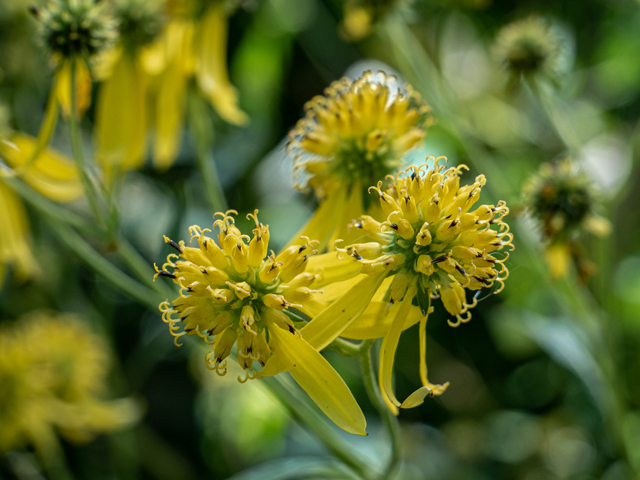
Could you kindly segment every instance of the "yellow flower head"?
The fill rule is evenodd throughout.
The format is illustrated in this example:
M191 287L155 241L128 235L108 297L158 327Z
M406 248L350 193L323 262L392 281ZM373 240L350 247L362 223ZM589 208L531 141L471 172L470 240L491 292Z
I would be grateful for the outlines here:
M608 235L611 227L609 221L595 214L599 206L598 195L591 181L575 162L569 158L553 164L547 163L542 165L537 173L533 175L523 189L525 202L532 214L540 223L547 246L545 256L553 278L564 277L569 271L572 256L583 274L588 275L593 269L576 240L582 232L588 231L598 236Z
M189 228L192 241L197 240L198 248L186 246L182 240L178 244L165 236L165 241L178 251L170 255L160 271L156 266L157 276L170 277L180 288L180 295L172 302L165 301L160 306L163 319L169 326L176 343L181 336L197 334L213 347L206 357L206 366L221 375L226 374L226 361L235 343L238 362L247 372L241 382L289 371L300 385L336 424L351 433L364 434L365 419L353 396L344 382L326 360L302 338L297 328L285 311L291 307L301 309L318 291L309 288L317 276L305 272L309 257L316 253L314 246L317 242L307 240L305 245L289 247L277 256L273 253L269 254L269 228L258 221L257 211L247 216L256 222L252 237L242 234L235 224L232 211L216 214L213 229L219 229L216 242L205 234L211 230L193 226ZM263 367L261 371L253 370L255 361Z
M288 150L294 157L295 171L303 177L305 185L313 189L320 198L339 188L351 188L355 185L371 184L400 167L404 155L423 140L427 126L431 124L430 109L421 99L419 94L408 85L401 88L396 77L381 72L375 73L367 72L355 81L345 78L331 84L325 91L325 95L315 97L305 105L306 115L289 134Z
M225 361L235 343L238 351L238 361L244 369L251 370L254 360L264 366L273 352L268 345L269 331L275 328L285 329L295 335L299 334L291 319L283 311L291 306L298 307L317 292L308 288L316 276L304 273L308 257L316 253L312 241L301 247L291 247L277 256L272 253L268 257L269 228L258 222L257 212L249 215L256 223L252 238L242 234L235 225L231 210L214 222L213 228L219 228L218 243L205 234L211 230L194 226L190 227L191 240L197 239L199 248L186 247L183 241L177 244L165 236L165 241L177 249L178 255L170 254L162 269L156 274L171 277L180 287L180 296L170 304L166 301L160 306L165 322L169 323L171 332L177 339L184 334L197 334L206 339L212 337L213 351L207 355L207 366L223 376L226 372Z
M504 263L508 257L505 248L514 249L508 225L502 221L509 211L504 202L472 208L479 198L486 177L479 175L473 184L460 187L460 178L464 165L448 168L438 164L441 158L434 159L434 166L431 170L426 164L398 173L386 190L382 190L382 182L369 190L378 194L381 207L386 217L378 220L366 215L354 221L352 225L370 237L370 241L339 248L339 256L348 256L362 264L362 273L377 276L387 272L393 278L388 286L388 303L382 317L394 310L395 316L382 345L380 384L386 403L392 411L397 412L397 407L409 408L420 404L427 394L436 395L442 394L448 385L433 385L427 381L425 357L426 352L425 339L426 320L431 308L431 299L439 297L450 314L456 316L456 321L448 323L455 328L471 319L470 309L476 305L476 295L469 303L466 290L476 291L498 285L495 294L502 290L508 271ZM415 297L422 312L421 331L421 374L423 387L401 404L395 397L391 385L392 367L400 333L405 327Z
M29 444L33 445L44 461L51 461L53 456L61 454L55 430L69 440L79 442L90 440L97 433L119 430L137 421L141 413L139 405L131 399L105 401L101 399L106 389L106 381L112 362L112 356L105 339L91 330L88 326L69 315L52 316L44 313L36 313L0 330L0 444L0 451L8 451Z

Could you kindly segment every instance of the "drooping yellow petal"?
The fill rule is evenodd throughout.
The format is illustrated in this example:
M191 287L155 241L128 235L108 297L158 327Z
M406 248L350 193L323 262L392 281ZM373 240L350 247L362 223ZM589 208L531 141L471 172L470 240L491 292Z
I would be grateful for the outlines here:
M66 60L60 67L55 76L52 91L55 95L62 109L63 114L67 119L70 115L71 109L71 62L75 60ZM91 97L92 79L88 68L83 59L76 59L76 82L77 110L76 114L81 117L91 104Z
M10 188L0 181L0 264L7 265L13 265L20 278L24 279L34 274L38 270L36 262L31 252L29 241L29 227L27 215L21 200Z
M274 325L270 330L272 347L274 352L262 372L269 372L269 364L275 359L284 363L293 377L319 407L337 426L350 433L358 435L366 435L366 420L361 410L349 388L341 377L323 356L314 348L302 338L295 335Z
M362 280L350 289L301 329L304 339L317 350L321 350L338 337L366 308L374 294L386 276L388 272L384 271Z
M428 379L427 373L426 352L426 328L428 317L428 315L420 318L419 338L420 348L420 375L422 386L405 399L400 407L406 409L413 408L423 403L427 395L433 396L442 394L449 387L449 381L442 385L431 384ZM431 313L430 298L428 311Z
M153 148L153 155L154 165L161 169L165 169L172 165L178 153L182 137L185 111L185 103L187 87L187 75L182 66L182 61L176 59L170 63L161 76L159 80L156 102L155 127L155 134Z
M0 141L0 155L8 165L12 167L18 176L34 189L47 198L60 203L65 203L73 201L81 197L84 192L75 162L52 148L45 148L38 156L36 153L39 147L39 140L22 133L14 133L10 141Z
M387 315L384 314L389 302L376 301L372 301L363 313L350 325L342 332L341 336L346 338L355 339L372 339L384 337L387 333L400 307L401 303L394 304L389 310ZM418 323L422 317L420 308L412 305L402 328L403 331Z
M200 25L196 67L196 78L199 86L221 117L231 124L242 125L248 123L248 116L238 107L238 95L236 90L230 83L227 70L226 56L228 24L223 2L214 2L205 12Z
M107 176L111 181L118 172L123 172L140 167L144 160L146 149L146 105L147 77L138 61L127 54L122 54L115 64L111 75L102 85L98 96L95 134L98 147L97 158L102 165Z
M341 213L344 209L347 198L345 189L336 189L325 197L309 220L293 237L286 246L286 248L292 245L301 245L306 242L300 237L305 236L309 238L320 242L319 247L321 251L333 250L333 243L329 241L335 236L336 226L338 223Z
M387 334L382 342L380 360L379 386L382 394L383 399L390 411L397 415L398 413L398 408L401 404L397 399L393 391L392 378L395 355L402 330L416 292L415 281L407 291L404 298Z

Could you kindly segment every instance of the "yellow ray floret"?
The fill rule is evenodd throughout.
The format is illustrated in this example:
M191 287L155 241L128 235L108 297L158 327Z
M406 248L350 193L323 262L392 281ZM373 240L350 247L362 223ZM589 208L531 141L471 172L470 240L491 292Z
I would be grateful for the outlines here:
M427 394L436 395L442 394L448 385L433 385L427 381L426 354L426 323L432 299L440 298L446 310L456 318L448 323L455 328L471 319L470 309L477 305L476 294L469 301L467 292L497 286L493 293L500 293L509 274L505 264L509 254L503 250L513 248L509 227L503 220L509 211L504 202L472 208L479 198L486 179L480 174L471 185L460 186L460 177L465 165L447 169L439 164L442 158L428 158L435 163L432 169L426 165L412 167L392 178L389 187L383 190L381 181L369 190L378 196L383 214L379 219L364 215L353 221L352 226L367 237L362 242L338 248L338 257L344 259L343 270L350 273L344 277L334 274L343 287L364 282L353 276L360 273L383 283L377 294L367 300L368 306L359 318L343 325L343 331L336 333L335 328L330 333L355 338L383 337L379 380L384 399L390 409L396 413L399 407L409 408L420 404ZM397 400L391 387L394 357L401 331L420 321L421 388L402 403ZM323 332L317 321L330 322L320 314L301 331L306 340L306 331ZM354 273L354 263L360 264L360 270ZM346 299L344 295L336 300L336 304ZM339 266L335 265L332 270L339 271ZM415 298L418 306L411 306Z
M197 240L197 248L187 246L183 241L177 243L165 237L165 241L178 251L169 255L166 262L156 275L171 278L180 288L179 297L172 302L165 301L159 306L164 320L168 325L177 345L180 336L197 334L213 347L206 359L207 367L222 375L226 374L226 363L235 344L238 362L246 371L246 376L239 381L274 375L289 370L293 377L326 414L338 426L351 433L365 435L366 421L357 403L343 380L311 343L302 338L297 327L286 313L291 307L303 312L305 304L321 291L309 288L316 279L316 275L306 272L309 258L317 253L314 246L318 243L305 238L305 245L289 247L277 256L273 253L269 254L269 227L259 222L256 211L247 216L256 222L252 237L242 234L235 224L232 211L216 214L213 229L218 229L217 242L207 235L211 230L193 226L189 229L192 241ZM262 370L253 370L256 364L262 365Z

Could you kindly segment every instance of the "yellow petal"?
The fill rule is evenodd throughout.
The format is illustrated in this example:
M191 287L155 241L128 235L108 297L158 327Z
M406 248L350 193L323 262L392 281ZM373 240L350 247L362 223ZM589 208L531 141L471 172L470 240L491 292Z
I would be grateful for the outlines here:
M74 201L83 195L84 191L75 162L52 148L45 148L40 154L36 155L39 145L39 140L22 133L14 133L10 141L0 141L0 154L8 165L13 168L22 180L45 197L57 202L64 203Z
M366 308L374 294L384 279L388 272L384 271L362 280L350 289L301 329L304 339L317 350L321 350L338 337Z
M571 254L568 245L562 242L549 245L544 252L544 258L549 270L551 278L556 279L560 279L566 277L569 273L571 262Z
M340 214L344 209L346 201L346 194L345 189L339 189L327 195L321 202L319 206L306 224L297 232L286 246L285 249L292 245L302 245L305 241L300 238L305 236L312 240L318 240L320 243L320 251L332 250L334 245L329 243L336 230L340 217Z
M363 236L362 231L355 228L349 228L351 221L358 218L364 210L362 199L362 189L358 181L351 187L351 191L345 205L344 209L337 211L341 214L335 232L329 241L328 249L333 250L336 239L342 239L345 246L356 242Z
M353 258L339 259L334 251L325 254L312 256L308 258L306 272L320 275L311 287L318 288L351 279L359 275L363 265ZM364 278L363 276L358 278Z
M342 332L341 336L346 338L355 339L371 339L380 338L386 335L400 307L401 302L394 304L390 309L387 315L384 314L389 302L376 301L372 301L364 312L350 325ZM419 307L411 306L409 312L402 328L403 331L418 323L422 317L422 314Z
M416 407L423 403L427 395L431 395L433 391L430 387L422 386L405 399L400 406L402 408L407 409Z
M119 172L124 172L131 169L139 168L144 161L146 146L146 106L147 76L137 61L127 54L122 54L114 66L112 74L102 85L98 96L97 105L95 137L98 147L96 157L103 167L107 176L111 179Z
M55 76L53 90L60 105L64 116L69 118L71 110L71 62L74 60L67 60L61 66ZM84 60L78 59L76 62L76 82L77 110L76 114L81 117L91 104L91 94L92 82L90 73Z
M273 356L266 362L265 371L274 357L285 363L293 377L319 407L337 426L350 433L365 436L366 420L362 412L349 388L341 377L323 356L303 339L274 325L269 331L272 341L270 342L274 351Z
M22 280L37 272L38 268L31 252L29 240L29 227L27 214L20 199L10 188L0 181L0 233L0 264L7 265L13 265Z
M230 83L227 70L226 57L228 24L223 2L216 2L205 11L200 27L196 66L196 76L198 84L220 116L228 122L238 125L245 125L248 121L248 116L238 107L238 95L236 90Z
M379 384L383 399L390 411L397 415L400 404L393 391L392 378L395 355L402 330L410 309L412 300L416 292L415 281L407 291L404 298L387 334L384 338L381 348L380 363Z
M187 86L187 74L183 69L180 61L176 60L171 63L160 78L159 88L157 94L154 146L154 165L161 169L168 168L174 162L179 150L183 132Z

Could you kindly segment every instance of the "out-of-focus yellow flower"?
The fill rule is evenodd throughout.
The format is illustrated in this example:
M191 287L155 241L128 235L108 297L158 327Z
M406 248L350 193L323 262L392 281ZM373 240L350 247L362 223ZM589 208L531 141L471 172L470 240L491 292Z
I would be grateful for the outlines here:
M411 408L422 403L426 395L440 395L449 385L434 385L427 380L426 351L426 322L431 309L431 298L440 298L447 311L457 319L449 325L455 327L470 320L470 309L477 305L476 296L468 303L466 290L476 291L499 284L496 294L502 290L508 271L504 263L509 255L504 248L512 248L512 235L503 219L509 213L505 203L500 201L497 206L484 205L470 210L478 200L486 178L481 174L473 184L460 187L460 178L464 165L447 169L439 163L441 158L434 159L434 167L430 170L427 164L398 173L386 191L382 191L382 182L371 188L379 197L383 215L378 219L365 215L353 221L352 227L369 237L369 241L339 248L338 257L344 258L344 276L354 276L354 264L360 267L355 273L366 274L336 285L338 292L371 279L386 279L365 311L357 320L335 324L330 317L320 314L301 331L304 337L321 329L352 338L384 337L381 349L379 381L384 400L391 411L397 413L398 407ZM423 386L401 403L396 399L392 386L392 377L394 358L401 332L420 320L420 373ZM353 296L349 290L336 303ZM419 307L411 306L415 297ZM326 337L323 342L332 341L333 337ZM340 272L340 266L336 264L335 270Z
M36 313L0 330L0 439L0 451L6 452L29 445L34 447L44 462L51 462L61 453L57 433L73 442L86 442L97 434L118 431L131 425L139 419L141 412L140 405L133 399L103 400L106 389L106 378L112 363L112 356L103 337L93 332L87 325L70 315L51 315L43 313Z
M204 3L193 0L176 0L168 2L169 23L155 46L155 55L153 59L160 72L154 93L155 109L155 134L153 146L154 163L161 168L166 168L172 164L177 154L181 142L186 106L186 97L190 79L195 78L197 85L216 111L225 121L237 125L245 125L248 121L248 116L238 107L238 93L229 80L226 59L228 20L222 0Z
M396 78L381 72L375 73L367 72L355 81L345 78L332 84L325 92L325 96L317 96L305 105L306 115L289 134L288 150L294 158L295 171L299 177L300 188L311 188L320 200L320 205L313 216L291 243L299 243L298 237L305 236L319 239L322 249L338 238L352 239L346 227L349 222L364 211L363 201L364 187L397 170L407 152L421 143L432 120L429 114L430 109L410 85L400 86Z
M218 243L205 234L211 230L194 226L190 227L191 240L197 239L198 248L187 247L183 241L176 243L165 237L165 241L177 250L178 254L170 254L161 271L157 269L157 276L169 277L180 286L180 296L172 302L165 301L160 306L164 321L169 324L171 334L177 339L184 335L196 334L213 346L206 358L206 365L220 375L226 374L226 360L235 344L238 362L248 373L240 382L288 371L326 415L341 428L353 434L365 435L366 420L347 385L320 353L303 338L286 312L290 307L304 311L304 306L318 291L308 288L317 279L314 274L305 272L309 257L316 253L313 242L306 239L305 245L289 247L277 256L272 253L268 257L269 227L258 222L257 211L247 216L256 223L252 238L241 233L234 223L233 211L218 214L212 228L219 228ZM263 366L261 371L254 371L254 361Z
M118 23L119 41L115 47L101 56L97 69L102 81L97 100L95 137L97 146L96 157L102 166L109 183L120 173L139 168L144 162L147 150L147 135L149 127L148 101L150 77L147 58L151 54L149 46L160 33L163 25L162 18L162 3L152 0L117 0L114 4L114 15ZM162 116L166 112L158 112Z
M578 238L586 231L601 237L609 234L611 227L609 221L596 213L599 207L598 195L593 184L577 163L569 159L565 159L556 163L547 163L542 165L537 173L533 175L523 189L525 203L533 216L540 222L545 243L545 259L552 278L562 278L568 275L573 260L580 274L584 279L593 273L594 267L588 260Z
M32 11L38 20L40 41L49 51L52 63L57 66L45 113L38 136L38 141L29 163L37 158L40 153L46 148L56 127L60 108L67 119L71 116L81 117L91 104L92 81L88 65L102 50L108 47L115 37L115 25L107 9L107 2L96 2L92 0L51 0L40 7L34 7ZM76 98L76 111L72 112L72 72L75 72L74 90Z
M395 8L404 7L414 2L407 0L345 0L343 9L344 17L339 29L346 40L354 42L360 41L369 35L373 29L374 24L388 13Z

